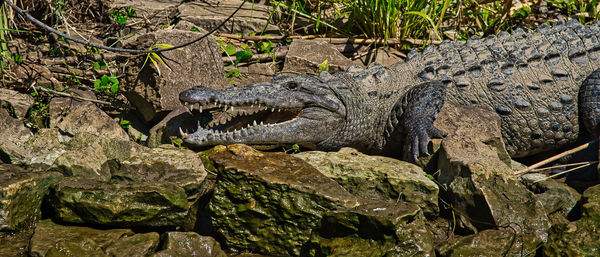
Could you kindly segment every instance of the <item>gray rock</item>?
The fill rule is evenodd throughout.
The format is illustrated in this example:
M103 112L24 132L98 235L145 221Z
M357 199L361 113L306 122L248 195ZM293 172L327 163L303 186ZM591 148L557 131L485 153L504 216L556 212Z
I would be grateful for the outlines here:
M82 106L87 101L80 100L70 97L62 97L53 97L50 102L48 106L50 115L50 126L53 127L57 126L69 113ZM88 99L96 99L95 95L92 91L88 90L74 89L70 89L66 91L74 96L76 96Z
M178 8L180 20L189 22L200 28L207 30L211 30L215 28L239 7L242 2L241 0L220 1L216 0L207 0L205 1L192 1L181 4ZM261 33L273 35L280 34L278 27L271 24L269 20L273 7L262 4L257 1L253 3L248 2L226 23L216 31L223 33L239 34L246 35L254 33Z
M169 145L164 145L157 148L142 148L130 158L121 162L120 168L112 173L112 181L151 182L162 183L162 182L174 184L184 189L189 198L197 198L206 177L207 173L198 154L190 150L184 149L179 149Z
M533 239L523 240L522 235L519 235L509 230L488 230L484 230L478 233L450 240L440 245L436 249L440 257L478 256L485 257L492 257L501 255L506 256L522 256L528 253L534 253L538 246L538 245L531 243L536 241Z
M290 46L285 61L282 73L289 73L296 74L301 73L320 74L319 67L324 61L328 61L329 68L329 72L334 73L334 72L343 71L353 65L353 63L339 52L334 46L324 41L310 40L295 39Z
M307 250L309 256L433 256L433 235L425 226L426 220L420 208L414 204L386 202L373 202L348 210L342 210L330 212L324 215L320 224L319 228L313 230L313 234Z
M34 104L34 99L30 95L19 93L19 92L3 88L0 88L0 106L4 102L10 103L15 112L16 116L20 118L24 118L27 114L29 110Z
M575 207L581 196L576 190L563 183L560 183L542 174L536 173L529 174L525 174L519 177L520 181L532 192L534 193L536 198L541 202L545 210L552 222L552 224L564 223L568 223L567 217L569 214Z
M117 241L110 245L105 248L105 252L111 256L118 257L143 257L148 256L156 250L158 246L159 242L159 234L155 232L148 232L150 233L136 234L131 236L127 235L121 238Z
M161 237L162 245L162 250L150 255L153 257L165 257L188 256L217 257L227 257L226 253L221 248L219 243L211 237L206 236L202 236L194 232L166 232Z
M74 109L62 119L56 126L63 131L72 135L83 133L89 133L100 137L124 140L128 140L129 138L126 132L121 127L121 126L94 104L90 102L86 102Z
M135 234L129 229L117 229L101 230L84 227L74 226L66 226L55 224L50 219L40 221L36 228L33 236L30 241L29 255L34 257L53 256L66 256L60 254L62 251L66 253L73 253L77 255L66 255L69 256L109 256L103 251L112 245L123 239ZM132 251L141 250L134 245L130 245Z
M109 2L110 11L106 13L110 13L115 10L121 10L126 7L130 7L136 11L136 17L129 18L127 24L140 24L138 25L134 25L134 29L147 29L151 31L155 31L162 28L165 25L170 25L173 19L177 17L177 7L186 0L171 0L167 1L161 0L116 0ZM145 25L149 26L151 28L142 27Z
M0 232L0 256L23 257L28 256L27 252L28 252L29 241L33 233L33 229L29 229L31 230L24 231L17 233L12 233Z
M300 159L281 153L273 153L261 152L244 145L230 145L214 151L208 156L212 164L218 171L218 175L213 196L208 206L211 215L210 220L216 236L226 241L229 249L236 251L247 251L278 256L298 256L303 244L308 241L312 229L317 227L325 212L359 206L358 199L334 181L320 173L314 168Z
M9 231L14 232L19 231L35 224L41 217L41 206L44 195L48 192L48 188L62 178L62 174L55 172L47 172L42 168L22 168L18 166L9 164L0 164L0 231Z
M526 239L536 239L535 243L545 241L550 224L543 206L527 188L518 181L510 166L510 160L501 139L500 126L500 120L497 114L485 107L446 105L436 121L437 127L449 133L443 140L440 154L438 167L440 171L438 180L446 190L444 194L447 201L458 215L459 226L476 231L497 227L509 227L518 233L523 233Z
M107 183L100 181L81 178L77 179L66 179L53 186L49 196L50 207L54 210L56 220L77 224L86 224L116 227L141 227L150 228L173 227L181 225L186 214L188 206L187 198L184 189L173 184L169 183L143 182L129 182Z
M376 200L405 201L420 206L428 217L436 217L439 211L438 202L439 187L430 179L426 175L421 168L413 164L386 157L365 155L352 148L343 148L338 152L327 152L313 151L296 154L294 156L304 160L316 168L323 174L333 179L354 195L367 199Z
M2 128L2 133L0 133L0 163L26 163L31 156L27 150L26 150L19 146L30 138L32 134L30 130L24 126L23 122L10 116L5 109L0 108L0 128Z
M546 256L598 256L600 253L600 235L598 232L600 228L600 185L596 185L585 190L581 202L581 217L576 221L568 223L553 224L549 234L548 242L544 246L544 252Z
M220 89L230 85L226 78L218 47L213 36L209 36L199 42L177 50L164 52L164 61L168 63L170 70L164 66L159 66L160 73L150 61L140 70L144 60L140 58L139 63L128 66L129 81L124 82L127 86L124 93L131 104L133 104L146 122L160 119L169 111L181 106L178 96L181 91L199 85ZM130 48L146 49L155 44L165 44L176 45L188 42L197 38L206 32L195 33L190 31L174 30L162 30L142 35L130 40L126 46Z

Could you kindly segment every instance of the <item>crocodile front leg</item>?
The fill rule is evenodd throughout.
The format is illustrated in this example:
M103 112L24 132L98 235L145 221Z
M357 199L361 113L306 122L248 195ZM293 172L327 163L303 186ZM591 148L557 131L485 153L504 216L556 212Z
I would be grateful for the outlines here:
M588 76L581 86L579 92L579 107L580 119L583 123L587 130L591 136L596 137L600 135L600 68Z
M440 138L446 136L446 133L434 127L433 124L443 106L446 96L446 89L444 85L437 81L429 81L411 88L396 104L393 111L392 118L407 138L408 152L415 162L419 154L423 154L428 155L427 146L430 138Z

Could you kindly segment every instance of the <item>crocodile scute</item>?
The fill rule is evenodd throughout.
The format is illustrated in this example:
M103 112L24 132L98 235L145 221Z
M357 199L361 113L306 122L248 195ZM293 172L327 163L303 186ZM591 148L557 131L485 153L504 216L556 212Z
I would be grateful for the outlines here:
M271 81L242 87L233 87L218 91L202 87L192 88L180 93L180 102L201 109L222 120L219 124L205 122L193 133L181 133L186 143L199 146L236 143L259 144L300 144L310 148L333 150L347 146L356 148L367 153L380 153L389 149L408 150L413 157L426 152L426 145L430 138L444 136L444 132L434 128L433 122L446 100L464 105L477 104L487 106L501 116L502 134L507 150L512 157L522 157L572 144L583 136L597 135L600 118L600 23L585 26L574 20L557 22L551 26L544 24L531 31L516 29L511 34L504 32L484 38L473 37L464 42L443 41L439 46L429 46L421 52L412 51L405 61L386 67L375 63L366 68L354 66L345 71L332 74L324 72L319 75L278 76Z

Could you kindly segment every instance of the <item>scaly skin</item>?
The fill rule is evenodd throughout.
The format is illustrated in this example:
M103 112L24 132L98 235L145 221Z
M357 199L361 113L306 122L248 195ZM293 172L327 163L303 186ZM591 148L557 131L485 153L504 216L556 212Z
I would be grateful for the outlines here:
M589 133L596 135L600 116L600 23L585 27L573 20L566 23L557 23L552 27L544 25L528 33L518 28L510 35L503 33L483 39L475 37L465 42L443 42L439 47L428 47L421 53L411 52L406 61L386 67L374 63L366 69L351 67L347 71L334 74L322 73L318 76L303 75L291 77L279 77L270 82L217 91L198 86L180 93L180 100L186 104L205 105L216 102L234 106L237 111L225 113L212 110L213 116L231 115L232 121L239 120L239 112L254 112L246 105L256 102L271 109L295 109L278 118L291 118L288 122L276 123L281 120L272 118L269 126L250 126L249 130L226 133L217 136L202 128L192 134L182 133L185 143L201 146L238 143L257 144L289 144L296 143L323 150L334 150L347 145L368 153L379 153L385 149L397 149L402 152L405 144L414 159L420 153L426 153L426 145L431 137L440 137L445 134L432 125L445 100L465 105L478 104L488 106L500 115L504 142L510 156L521 157L571 144L583 133L578 121L582 120ZM258 122L264 117L255 116Z

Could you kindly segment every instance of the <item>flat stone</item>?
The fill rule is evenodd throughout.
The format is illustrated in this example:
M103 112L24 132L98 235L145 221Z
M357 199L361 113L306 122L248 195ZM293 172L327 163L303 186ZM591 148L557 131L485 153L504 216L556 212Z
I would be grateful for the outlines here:
M246 145L229 145L211 153L208 157L211 162L210 166L215 168L218 173L213 196L208 206L210 213L210 221L216 237L221 238L226 242L228 249L236 251L247 251L276 256L299 255L303 244L308 241L312 229L317 227L325 212L359 206L358 199L334 181L320 173L310 165L299 159L283 153L260 152Z
M194 232L166 232L161 237L162 244L163 246L161 250L150 256L153 257L187 256L217 257L227 257L227 255L221 248L219 243L214 238L207 236L202 236Z
M290 46L287 54L282 72L283 74L288 73L296 74L303 73L315 74L316 75L320 73L319 66L325 61L327 61L329 66L329 72L333 73L335 72L344 71L354 64L339 52L334 46L324 41L295 39Z
M536 198L541 202L545 210L552 222L552 224L564 223L568 223L567 216L573 211L581 197L581 195L573 188L563 183L560 183L542 174L536 173L532 173L528 174L524 174L518 178L530 191L534 193Z
M53 127L57 126L64 118L67 115L74 110L82 106L82 105L88 101L81 100L77 98L70 97L54 96L50 101L48 105L50 116L50 126ZM75 96L90 99L96 100L97 99L93 91L89 90L73 89L69 89L65 92Z
M23 122L15 118L11 117L5 109L0 108L0 128L2 128L2 133L0 133L0 162L7 163L22 163L29 159L29 154L27 150L23 149L20 145L31 137L32 133L29 129L24 126Z
M42 257L47 256L51 253L55 256L65 256L59 254L61 250L70 253L78 253L86 255L66 255L69 256L89 256L88 254L103 256L109 256L102 250L121 240L125 237L135 235L130 229L114 229L102 230L76 226L66 226L55 224L51 220L47 219L41 221L37 226L30 242L29 256Z
M181 225L186 214L188 206L187 198L184 189L171 183L149 182L127 182L109 183L81 178L64 179L54 186L49 196L50 207L53 209L57 220L74 224L88 224L115 227L136 227L153 228L175 227Z
M489 229L470 235L447 241L435 248L439 254L438 256L447 257L470 256L498 256L499 252L507 256L520 256L525 252L534 252L538 245L530 243L536 240L522 240L522 235L515 234L514 231L506 230L495 230Z
M5 231L16 232L34 225L41 217L41 208L43 197L48 192L48 188L62 178L62 174L55 172L47 172L42 168L22 168L18 166L9 164L0 164L0 231Z
M245 3L242 7L230 20L217 30L217 32L224 33L248 35L260 32L265 34L276 35L280 34L278 27L273 25L269 20L274 7L265 5L259 2L253 3ZM237 9L243 0L231 0L227 1L209 0L205 1L194 1L181 4L178 8L180 20L189 22L205 30L211 30L219 25Z
M439 211L438 202L439 188L426 174L421 168L413 164L386 157L365 155L352 148L343 148L337 152L330 152L310 151L293 155L304 160L316 168L323 174L333 179L354 195L366 199L377 200L402 201L416 204L422 208L427 217L436 217Z
M86 102L72 111L61 120L57 125L58 128L67 133L74 135L81 133L89 133L100 137L124 140L128 140L129 138L127 134L116 121L115 121L103 111L94 104L90 102Z
M16 91L3 88L0 88L0 106L2 102L6 102L10 103L15 112L16 116L20 118L25 118L29 110L34 104L34 98L27 94L23 94Z

